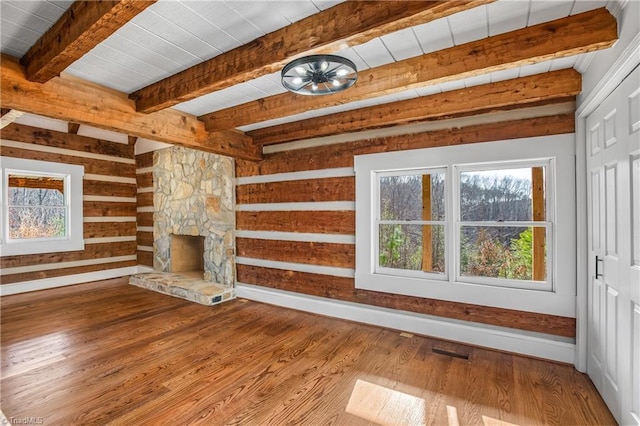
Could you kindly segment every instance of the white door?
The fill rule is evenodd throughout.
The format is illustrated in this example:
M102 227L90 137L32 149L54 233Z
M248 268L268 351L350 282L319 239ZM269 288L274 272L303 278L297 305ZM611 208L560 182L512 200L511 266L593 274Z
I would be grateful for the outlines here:
M587 119L588 219L589 269L588 298L588 351L587 372L618 422L625 424L640 424L640 69L636 68Z

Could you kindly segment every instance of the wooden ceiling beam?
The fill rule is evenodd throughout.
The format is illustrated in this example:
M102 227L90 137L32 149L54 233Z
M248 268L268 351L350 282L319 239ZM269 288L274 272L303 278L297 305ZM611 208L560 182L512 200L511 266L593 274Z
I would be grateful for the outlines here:
M329 53L355 45L362 44L376 37L402 29L437 19L475 7L493 2L495 0L466 0L449 2L435 1L368 1L344 2L261 37L251 42L180 72L132 93L130 97L136 101L137 111L148 113L161 110L191 99L278 71L288 62L296 57L311 54Z
M28 80L43 83L58 75L74 62L79 59L129 21L157 0L134 0L104 1L76 0L61 17L28 51L21 59Z
M259 129L248 133L256 144L267 145L370 129L445 117L450 117L488 111L506 107L519 108L543 101L572 97L581 92L581 75L573 69L568 69L519 78L406 100L328 115L300 121Z
M262 158L261 149L252 143L251 138L236 130L209 133L205 131L204 125L193 116L172 109L149 114L136 113L134 103L125 94L69 76L57 77L44 84L28 81L20 64L13 58L2 54L0 65L0 107L16 109L26 112L114 131L126 133L130 135L248 160L258 160Z
M617 20L603 8L468 43L360 72L358 82L346 91L328 96L302 96L291 93L284 93L207 114L199 117L210 131L227 129L346 103L489 73L611 47L617 39Z

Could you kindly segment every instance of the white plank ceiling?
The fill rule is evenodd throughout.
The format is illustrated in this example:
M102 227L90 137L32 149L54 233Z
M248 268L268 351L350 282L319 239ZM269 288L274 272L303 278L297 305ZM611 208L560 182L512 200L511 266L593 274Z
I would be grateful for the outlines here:
M334 5L341 1L304 0L284 1L160 0L140 14L87 54L67 68L66 73L129 94L148 85ZM506 32L602 7L614 8L614 0L500 0L494 3L381 37L336 53L352 60L360 71ZM590 62L588 54L536 64L514 69L422 88L396 94L313 111L240 127L245 131L312 117L518 77L572 67L583 73ZM1 0L0 5L1 52L10 56L21 57L73 2L62 0L27 1ZM175 106L178 110L195 115L201 115L284 92L278 72L221 90Z

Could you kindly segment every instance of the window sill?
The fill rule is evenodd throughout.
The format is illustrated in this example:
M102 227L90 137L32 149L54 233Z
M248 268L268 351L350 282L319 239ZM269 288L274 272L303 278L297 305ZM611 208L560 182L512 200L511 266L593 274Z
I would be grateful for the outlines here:
M509 309L570 317L575 317L575 294L571 292L561 292L544 290L524 289L454 281L433 280L418 278L395 276L360 272L356 271L355 278L356 288L365 290L409 296Z
M84 240L50 240L46 241L28 241L7 242L0 245L1 256L25 255L58 252L77 251L84 250Z

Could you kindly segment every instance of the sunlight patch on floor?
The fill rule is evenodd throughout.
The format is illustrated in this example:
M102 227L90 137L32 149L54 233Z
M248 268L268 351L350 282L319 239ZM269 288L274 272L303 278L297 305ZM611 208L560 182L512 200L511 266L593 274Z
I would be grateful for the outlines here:
M448 405L447 406L447 412L448 426L459 426L458 416L456 407Z
M483 425L486 426L519 426L519 425L500 420L484 415L482 415ZM457 408L451 405L447 405L447 410L448 426L459 426L458 414L457 413Z
M518 425L504 421L496 419L484 415L482 416L483 422L484 426L518 426Z
M346 408L346 412L380 425L424 425L426 421L425 404L424 399L358 379L356 383Z
M41 336L33 337L17 343L9 345L3 349L4 354L2 362L3 371L2 378L5 379L26 373L58 361L64 361L68 357L63 353L71 344L69 338L65 332L56 332ZM33 355L34 348L46 348L46 350L38 351ZM20 359L21 361L17 363L13 359Z
M357 379L346 408L346 412L373 423L384 426L399 425L423 425L427 423L427 416L426 401L422 398L362 380ZM447 426L460 426L457 408L451 405L446 405ZM482 425L487 426L518 426L518 425L493 418L482 414Z

